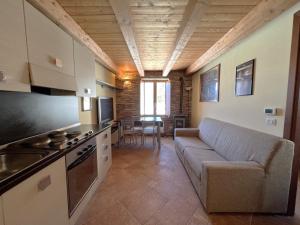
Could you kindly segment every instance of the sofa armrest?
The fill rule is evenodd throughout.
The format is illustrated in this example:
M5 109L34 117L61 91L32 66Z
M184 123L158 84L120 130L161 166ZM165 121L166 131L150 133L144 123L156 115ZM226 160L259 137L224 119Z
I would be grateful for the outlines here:
M189 137L198 137L199 135L199 129L197 128L175 128L174 133L174 137L184 136Z
M262 199L263 185L265 174L264 168L255 162L249 161L206 161L202 166L200 197L206 207L208 212L255 212L260 206Z

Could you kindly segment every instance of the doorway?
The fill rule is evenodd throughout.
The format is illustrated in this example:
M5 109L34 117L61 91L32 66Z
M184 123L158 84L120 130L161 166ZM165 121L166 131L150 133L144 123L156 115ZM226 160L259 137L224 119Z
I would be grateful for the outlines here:
M295 147L293 163L291 181L290 187L288 207L287 214L289 216L293 216L295 212L296 197L297 193L298 175L300 167L300 11L294 15L292 38L291 52L290 61L290 67L288 85L287 101L286 110L284 130L284 138L291 140L295 143Z

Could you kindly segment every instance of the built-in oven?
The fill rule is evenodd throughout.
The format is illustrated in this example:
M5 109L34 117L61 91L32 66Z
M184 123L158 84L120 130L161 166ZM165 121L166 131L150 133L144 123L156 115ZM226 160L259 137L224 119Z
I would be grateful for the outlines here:
M67 154L66 157L67 172L68 190L69 216L71 216L80 202L91 186L97 177L97 160L96 141L95 137L85 142L78 147Z

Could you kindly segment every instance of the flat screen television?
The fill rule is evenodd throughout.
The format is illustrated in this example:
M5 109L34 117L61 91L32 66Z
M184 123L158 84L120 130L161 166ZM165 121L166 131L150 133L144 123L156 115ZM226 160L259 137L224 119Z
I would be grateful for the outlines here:
M98 100L98 118L99 124L101 124L109 122L113 120L114 118L113 97L99 97Z

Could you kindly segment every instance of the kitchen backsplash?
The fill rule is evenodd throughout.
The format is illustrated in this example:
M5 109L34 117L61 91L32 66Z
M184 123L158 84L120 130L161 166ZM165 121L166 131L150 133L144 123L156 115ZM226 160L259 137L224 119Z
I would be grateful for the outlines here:
M52 130L57 129L75 124L79 122L78 107L78 101L76 96L51 96L42 94L32 93L8 92L0 91L0 145L2 145L21 139L42 133Z

